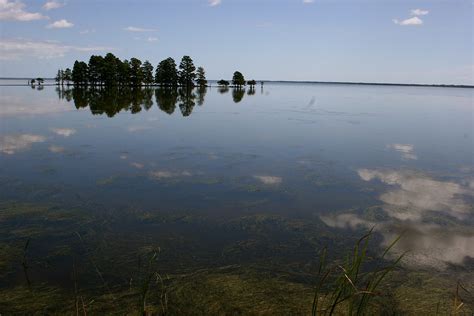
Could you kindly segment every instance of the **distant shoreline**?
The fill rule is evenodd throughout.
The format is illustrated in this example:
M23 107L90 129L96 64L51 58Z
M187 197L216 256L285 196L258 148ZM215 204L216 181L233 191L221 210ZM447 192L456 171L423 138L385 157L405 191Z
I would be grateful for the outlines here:
M265 83L278 83L301 84L317 84L340 85L363 85L386 86L400 86L427 87L462 88L474 88L474 85L467 85L445 84L427 84L405 83L387 83L365 82L343 82L333 81L335 82L327 81L301 81L279 80L257 80L257 84L263 81ZM31 78L0 78L0 80L31 80ZM0 86L23 86L28 84L0 84ZM45 81L54 80L54 78L44 78ZM51 84L45 83L44 86L57 85L55 84ZM219 80L208 80L211 82L216 82ZM154 85L148 85L151 86L156 86Z
M412 83L414 84L406 83L383 83L361 82L344 82L310 81L296 81L274 80L263 81L265 82L276 83L288 83L319 84L323 84L346 85L367 85L390 86L403 86L426 87L438 87L461 88L474 88L474 85L466 85L444 84L420 84Z

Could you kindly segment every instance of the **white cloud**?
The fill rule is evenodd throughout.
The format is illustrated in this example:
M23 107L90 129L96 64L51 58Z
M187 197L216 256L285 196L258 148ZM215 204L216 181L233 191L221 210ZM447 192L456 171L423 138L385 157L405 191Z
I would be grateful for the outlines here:
M391 144L387 145L387 148L393 149L401 154L403 159L412 160L416 160L417 156L414 152L414 145L410 144Z
M416 16L414 16L414 17L399 21L398 19L393 19L393 22L396 24L404 26L418 25L422 25L423 23L423 21L419 18Z
M145 38L142 37L136 36L132 38L135 40L140 41L154 42L158 41L158 38L156 37L150 37L152 36Z
M303 0L304 5L305 4L309 4L314 3L314 0Z
M8 0L0 0L0 20L23 21L31 21L45 19L49 18L40 13L36 13L28 12L24 10L25 6L21 1L17 1L11 2Z
M46 10L50 10L59 8L64 6L65 4L63 3L52 0L53 1L48 1L43 5L43 9Z
M8 154L10 155L14 154L19 151L28 149L35 143L43 142L47 139L44 136L31 134L23 134L19 135L12 135L0 136L0 153Z
M217 6L221 4L221 0L209 0L208 2L211 7Z
M76 131L75 129L65 128L51 128L51 131L60 136L67 137L68 137L76 133Z
M430 12L427 10L418 9L414 9L412 10L411 11L411 15L417 16L421 16L426 15Z
M126 31L133 32L152 32L157 31L157 29L145 28L130 26L127 27L123 29Z
M255 175L254 178L255 178L264 184L269 185L277 185L281 183L282 181L282 177L263 175Z
M31 59L32 58L46 59L62 57L71 51L86 52L108 51L113 50L113 48L107 47L84 47L65 45L58 42L50 41L35 41L23 39L0 39L0 60L19 60L25 58Z
M95 33L95 29L86 29L81 31L80 30L79 34L83 35L91 33Z
M74 26L74 24L70 22L65 19L61 19L61 20L56 21L48 25L47 28L70 28Z

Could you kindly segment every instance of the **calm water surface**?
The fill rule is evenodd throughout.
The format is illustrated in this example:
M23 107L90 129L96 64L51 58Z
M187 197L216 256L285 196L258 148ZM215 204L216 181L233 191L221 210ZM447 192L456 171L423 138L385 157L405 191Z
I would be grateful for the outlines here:
M0 294L27 286L43 286L70 293L79 279L79 289L85 293L114 292L131 287L141 260L154 251L159 251L158 267L162 273L172 275L218 270L224 267L262 271L274 275L281 272L294 282L308 285L312 280L298 276L310 272L318 250L327 245L336 258L365 232L374 226L373 254L378 255L397 235L404 235L391 254L391 259L408 250L393 290L397 296L397 287L430 291L435 287L452 291L460 278L466 287L474 285L474 110L472 89L314 84L267 84L262 88L239 90L211 88L189 92L158 89L91 91L47 86L40 90L24 86L0 86L0 258ZM402 285L415 276L422 280L414 284Z

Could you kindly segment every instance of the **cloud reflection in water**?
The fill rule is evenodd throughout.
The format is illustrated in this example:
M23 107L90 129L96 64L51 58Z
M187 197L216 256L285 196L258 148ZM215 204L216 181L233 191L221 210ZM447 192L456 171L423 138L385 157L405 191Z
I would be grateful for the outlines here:
M417 156L414 151L414 145L410 144L390 144L386 146L388 147L387 148L394 150L400 153L401 154L403 159L408 160L417 160Z
M32 134L22 134L20 135L10 135L0 136L0 152L6 154L11 155L16 153L16 152L29 149L33 145L31 144L43 142L47 139L44 136Z
M470 184L470 180L461 184L450 181L437 180L427 175L418 172L405 170L392 170L358 169L358 175L365 181L378 180L392 187L380 195L379 199L384 202L382 211L387 218L378 222L364 218L363 214L347 213L321 216L321 220L331 227L344 229L373 228L383 236L382 246L386 246L398 236L403 233L403 237L395 246L393 256L409 251L404 262L409 265L445 269L451 264L462 265L467 258L474 258L474 229L471 223L474 211L472 207L466 200L474 195L474 191ZM455 220L439 217L447 214Z

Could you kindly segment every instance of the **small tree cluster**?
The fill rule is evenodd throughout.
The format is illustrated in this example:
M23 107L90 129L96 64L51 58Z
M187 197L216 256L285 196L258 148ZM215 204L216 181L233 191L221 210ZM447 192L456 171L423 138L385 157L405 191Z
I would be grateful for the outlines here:
M255 80L249 80L251 81L247 81L247 84L252 87L253 87L257 84Z
M217 82L217 84L221 86L229 86L230 82L229 84L229 81L222 79Z
M63 69L58 70L55 80L57 85L64 85L64 83L65 81L68 86L72 80L72 72L70 68L66 68L66 70L61 70Z
M234 86L240 87L246 84L244 77L241 72L237 71L235 71L233 75L232 82Z
M238 71L235 71L232 78L232 84L237 87L241 87L245 85L246 83L250 85L251 87L256 85L256 81L255 80L251 80L247 82L246 82L244 77L242 73ZM216 83L221 86L228 86L229 84L229 82L223 79L220 80Z
M30 82L30 83L33 87L36 83L40 86L43 84L44 80L44 79L39 77L35 79L31 79Z

